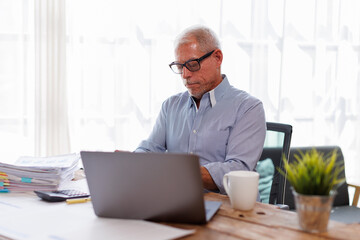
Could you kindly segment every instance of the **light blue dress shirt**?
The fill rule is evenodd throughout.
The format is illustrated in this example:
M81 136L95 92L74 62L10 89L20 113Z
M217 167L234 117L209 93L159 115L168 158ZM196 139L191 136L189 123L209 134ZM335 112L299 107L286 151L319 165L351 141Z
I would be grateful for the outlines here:
M206 167L218 188L221 193L225 193L222 182L223 177L227 172L237 170L249 170L254 171L257 162L261 155L265 138L266 128L265 116L262 102L244 91L237 89L230 85L227 77L223 74L223 81L214 89L204 94L200 103L199 109L197 109L196 104L188 92L180 93L169 98L163 103L161 110L151 134L147 140L141 142L135 152L158 152L191 153L198 155L202 166Z

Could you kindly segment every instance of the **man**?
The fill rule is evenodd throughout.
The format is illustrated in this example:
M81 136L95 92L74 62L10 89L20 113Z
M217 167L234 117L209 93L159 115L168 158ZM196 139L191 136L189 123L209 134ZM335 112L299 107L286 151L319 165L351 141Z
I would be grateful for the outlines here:
M222 183L223 175L230 171L239 170L254 170L262 152L266 130L265 116L262 102L246 93L231 86L226 76L221 74L221 67L223 56L217 36L209 29L205 27L191 27L178 36L175 43L175 55L176 61L170 64L171 69L181 76L184 84L188 91L172 96L164 102L152 132L147 140L141 142L135 152L176 152L197 154L200 158L202 180L205 189L225 193Z

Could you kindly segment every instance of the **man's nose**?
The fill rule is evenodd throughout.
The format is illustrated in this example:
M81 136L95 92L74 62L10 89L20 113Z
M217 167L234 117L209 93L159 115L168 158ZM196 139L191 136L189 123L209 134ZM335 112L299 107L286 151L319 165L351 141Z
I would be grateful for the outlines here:
M187 78L190 76L191 76L192 72L189 70L184 66L183 65L182 78L186 79Z

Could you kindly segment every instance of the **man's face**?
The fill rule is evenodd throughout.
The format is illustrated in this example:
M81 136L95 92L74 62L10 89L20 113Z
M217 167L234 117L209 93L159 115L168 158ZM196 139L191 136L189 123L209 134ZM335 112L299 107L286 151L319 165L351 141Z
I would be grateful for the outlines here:
M222 55L221 51L217 49L216 51L207 58L201 61L200 66L201 66L200 70L193 72L189 71L186 67L183 68L183 72L181 75L183 82L185 86L188 90L191 95L197 99L201 99L202 95L213 89L221 82L221 78L220 67L222 59ZM189 60L201 58L205 53L199 50L197 42L195 40L188 43L183 44L178 47L175 52L176 62L183 63ZM219 54L221 54L221 58L219 59Z

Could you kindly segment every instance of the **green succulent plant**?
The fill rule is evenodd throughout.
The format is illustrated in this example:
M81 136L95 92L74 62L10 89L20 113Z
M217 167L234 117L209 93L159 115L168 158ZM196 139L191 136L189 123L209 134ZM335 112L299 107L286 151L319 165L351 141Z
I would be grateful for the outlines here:
M287 174L279 168L278 171L285 176L297 193L305 195L320 195L324 196L329 195L332 190L336 190L341 184L345 182L345 178L341 178L340 175L344 169L344 165L336 163L337 155L337 151L335 150L326 155L325 154L314 149L313 149L304 153L299 150L299 154L294 154L295 161L291 163L287 162L285 157L283 157L284 167Z

